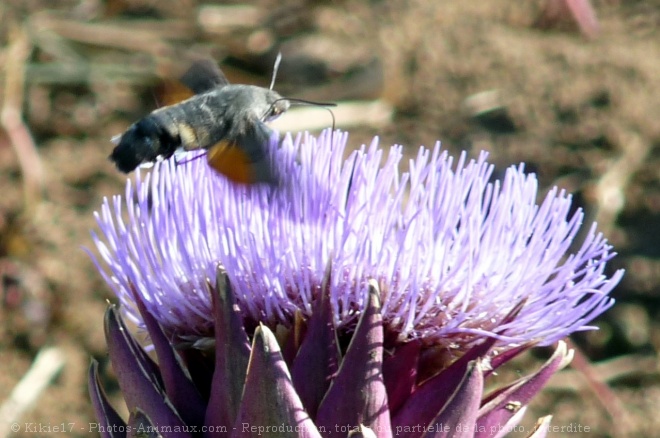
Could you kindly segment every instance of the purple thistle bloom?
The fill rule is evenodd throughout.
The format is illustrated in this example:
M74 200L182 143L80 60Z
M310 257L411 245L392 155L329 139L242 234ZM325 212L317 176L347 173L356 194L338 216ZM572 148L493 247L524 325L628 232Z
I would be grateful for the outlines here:
M518 422L530 398L571 356L562 345L548 363L535 374L483 398L483 377L530 345L550 345L577 330L588 329L587 323L614 304L608 294L624 274L605 275L605 265L615 254L593 225L578 250L567 256L584 218L581 210L569 217L571 196L553 188L537 206L537 179L520 168L510 167L501 181L490 181L493 167L486 162L486 153L469 162L463 153L456 163L445 151L421 149L406 173L400 173L401 147L392 147L386 157L375 141L344 159L347 135L327 132L317 138L307 135L271 144L273 160L283 180L279 187L237 185L216 174L200 159L177 166L172 160L157 164L149 175L128 183L125 196L105 201L97 219L102 235L93 237L101 256L96 265L119 298L124 315L147 329L158 355L164 384L148 370L157 369L126 334L114 309L106 317L106 333L114 361L134 421L171 423L176 416L183 424L229 425L265 420L269 405L251 391L270 384L269 375L292 376L271 389L283 403L274 420L332 428L332 424L366 425L362 435L391 436L391 430L416 425L509 425ZM217 346L212 380L192 376L201 394L197 413L175 401L182 378L164 378L179 365L166 344L175 345L189 367L196 348ZM117 423L108 409L92 369L90 386L99 417ZM275 356L258 356L278 349L272 330L286 327L292 334ZM173 400L167 408L152 406L159 395ZM294 436L335 436L326 433ZM462 436L482 436L473 430ZM218 265L223 269L216 285ZM403 436L422 436L412 431Z
M213 323L208 279L213 279L218 263L226 269L245 317L257 323L290 325L296 310L309 317L329 262L332 268L331 302L337 326L348 327L364 307L368 280L376 279L381 287L385 326L401 340L419 338L434 344L463 349L486 336L496 336L506 345L533 342L547 346L579 329L614 303L608 294L621 278L621 271L609 279L603 274L606 263L613 255L603 236L592 227L580 249L574 255L566 256L584 218L581 210L568 218L572 197L553 188L539 207L536 177L524 174L522 166L508 169L502 181L490 181L493 166L486 162L486 153L469 163L463 153L457 163L437 145L432 152L421 148L408 173L400 174L401 147L392 147L382 166L384 151L374 143L344 159L346 135L327 135L286 138L275 158L286 178L281 187L238 186L215 174L201 159L179 166L170 161L157 165L149 176L127 185L125 197L105 202L97 219L103 236L94 240L107 267L103 274L133 321L139 321L130 291L133 286L168 333L184 337L212 337ZM498 322L523 300L525 306L515 320L501 328Z

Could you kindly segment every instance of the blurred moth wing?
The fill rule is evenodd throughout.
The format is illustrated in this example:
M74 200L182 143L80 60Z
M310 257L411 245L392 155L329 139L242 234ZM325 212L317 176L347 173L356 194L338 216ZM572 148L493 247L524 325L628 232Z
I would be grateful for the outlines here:
M251 169L251 162L249 156L240 149L240 148L223 141L210 148L207 154L207 159L209 166L218 172L224 175L232 181L243 183L250 183L256 180Z
M188 70L180 77L180 82L195 94L201 94L213 89L226 86L230 84L226 77L214 61L209 59L199 59L192 63Z
M207 154L207 160L210 167L235 182L247 184L260 183L276 184L277 180L265 146L270 142L271 131L263 122L256 120L249 134L242 137L240 143L234 144L224 140L210 147Z

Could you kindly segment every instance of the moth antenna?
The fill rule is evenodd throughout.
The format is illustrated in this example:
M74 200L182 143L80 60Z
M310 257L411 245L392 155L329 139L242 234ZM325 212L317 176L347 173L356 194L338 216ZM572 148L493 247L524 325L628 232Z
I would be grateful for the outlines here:
M281 61L282 57L282 53L280 52L279 51L275 61L273 69L273 73L269 89L272 90L274 86L277 74Z

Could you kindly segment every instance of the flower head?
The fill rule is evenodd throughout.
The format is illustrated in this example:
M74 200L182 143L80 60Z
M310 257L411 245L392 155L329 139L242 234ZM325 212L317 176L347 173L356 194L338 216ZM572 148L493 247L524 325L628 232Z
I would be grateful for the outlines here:
M456 162L437 145L432 151L422 148L405 173L400 173L401 146L382 151L376 142L345 157L346 134L326 132L318 138L307 135L271 143L273 161L284 178L280 186L238 186L213 173L200 159L179 166L171 161L157 164L151 174L128 183L125 196L106 201L97 217L101 234L94 239L100 254L99 268L121 302L124 314L148 330L162 366L179 369L168 344L176 345L189 366L199 358L189 347L216 345L209 380L193 376L200 399L197 413L181 420L183 424L237 425L242 420L268 423L272 420L326 426L334 424L365 425L364 431L442 423L505 425L521 417L525 403L570 356L561 345L551 360L535 374L492 395L482 398L484 376L530 345L550 345L577 330L588 328L587 323L614 303L608 294L621 278L622 271L608 277L603 271L614 253L592 225L580 247L570 254L584 214L578 211L570 216L571 196L553 188L539 205L537 180L520 166L509 168L502 180L494 180L485 153L470 161L464 153ZM126 333L114 309L106 319L106 334L125 377L124 390L134 392L140 381L150 396L130 396L134 422L143 410L152 421L171 421L158 410L144 411L153 399L177 397L172 385L140 370L154 369ZM109 412L94 377L90 380L97 411ZM281 353L268 327L279 333L285 327ZM274 385L261 399L253 391L270 382ZM281 409L272 419L264 417L274 402ZM269 398L279 393L282 407ZM181 417L180 406L173 402L175 416Z
M567 255L584 217L580 210L569 217L572 197L557 189L551 190L539 206L536 177L523 173L523 166L508 169L502 181L490 181L493 167L486 162L486 154L468 162L464 153L456 162L437 146L431 151L421 148L408 173L400 173L401 147L392 147L386 157L375 141L344 159L346 135L327 133L317 139L308 135L285 139L275 158L286 178L281 187L238 186L213 173L200 159L180 166L171 161L160 163L149 176L127 185L126 195L105 202L97 219L103 236L94 238L106 268L102 272L132 319L138 320L130 290L134 288L168 333L183 337L212 335L213 323L208 279L213 279L218 263L226 269L244 317L254 323L291 326L296 310L309 317L329 263L331 267L330 299L337 326L350 328L365 305L369 279L376 279L382 291L382 310L386 329L400 340L420 338L431 343L463 348L486 336L497 336L506 344L534 342L547 346L584 326L613 303L608 294L622 274L609 278L603 274L606 263L613 255L604 238L592 226L578 251ZM501 328L501 319L521 302L525 304L515 320Z

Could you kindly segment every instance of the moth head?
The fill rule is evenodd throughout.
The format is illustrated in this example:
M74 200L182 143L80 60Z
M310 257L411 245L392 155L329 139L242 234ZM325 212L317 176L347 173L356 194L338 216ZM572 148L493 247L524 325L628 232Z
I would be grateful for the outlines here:
M280 95L273 91L271 91L272 96L269 96L270 105L265 113L262 117L262 121L268 122L276 119L290 108L290 103L289 99L281 97Z

